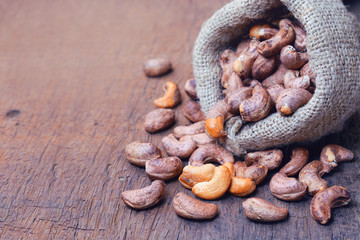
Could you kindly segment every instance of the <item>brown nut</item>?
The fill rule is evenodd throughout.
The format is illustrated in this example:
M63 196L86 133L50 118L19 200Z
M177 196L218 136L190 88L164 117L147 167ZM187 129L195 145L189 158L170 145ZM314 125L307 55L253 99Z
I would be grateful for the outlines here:
M153 59L147 60L144 64L143 69L145 73L148 77L156 77L164 74L168 72L172 69L172 66L170 60L166 58L155 58L157 59Z
M249 44L247 48L241 52L238 58L234 61L233 65L233 69L242 79L246 78L250 75L254 62L256 59L258 55L258 53L256 49L260 42L257 40L252 40Z
M275 168L279 167L282 161L283 155L282 151L277 149L271 149L273 150L260 151L249 153L245 156L245 163L248 167L254 164L259 164L265 166L270 170L277 169Z
M259 222L270 222L279 221L285 219L288 215L288 210L285 208L279 207L271 203L259 198L254 197L246 200L242 203L242 204L246 217L250 219L251 220Z
M234 72L233 68L233 64L236 59L237 59L238 55L229 49L226 49L222 54L219 60L220 65L223 71L223 73L220 81L221 85L225 88L227 88L227 84L231 77L233 72Z
M184 158L188 157L193 153L197 146L196 142L192 139L188 139L180 141L175 138L173 134L170 134L170 135L163 137L161 142L166 152L171 156L176 156L180 158Z
M327 173L331 171L333 169L338 166L338 163L343 162L350 161L354 158L354 154L349 150L341 146L333 144L332 144L325 146L322 150L320 157L320 161L323 163L324 167L323 171Z
M189 164L195 166L200 166L204 164L205 163L212 162L216 162L220 164L223 164L227 162L234 163L234 158L232 154L229 151L222 147L218 145L214 144L210 144L202 146L201 146L197 149L194 151L189 160Z
M267 174L268 170L269 169L265 166L261 165L252 165L248 167L247 167L245 163L239 161L234 164L235 172L236 177L246 178L250 178L256 185L260 184L265 178Z
M204 121L201 121L197 122L187 126L178 126L174 128L173 133L176 138L180 138L186 135L190 135L202 133L205 133L205 128Z
M288 85L288 82L292 81L291 80L296 78L299 77L299 71L295 70L288 69L284 74L283 77L283 84L284 86L286 81Z
M198 166L193 166L189 165L184 167L183 171L179 178L180 183L186 188L191 189L196 184L202 182L207 182L211 180L214 174L215 166L212 164L204 164L206 165Z
M251 42L252 39L246 38L247 39L242 39L238 45L236 50L236 54L238 55L242 52L248 47L250 42Z
M290 25L293 29L295 33L295 40L294 45L296 50L302 52L302 51L306 51L306 33L302 26L299 25L302 24L298 22L298 24L294 23L287 19L282 19L279 23L280 28L286 26L286 25Z
M228 80L226 84L223 86L227 88L224 90L224 94L226 95L230 94L235 91L245 86L241 79L237 74L237 73L233 71L230 75Z
M226 192L230 185L231 181L231 174L229 170L226 166L219 166L215 168L213 177L212 177L211 181L198 183L193 186L192 191L197 197L208 200L212 200L220 198Z
M198 220L212 219L213 218L217 215L218 211L217 205L209 203L205 203L194 198L190 197L183 193L178 193L173 200L173 206L176 214L179 216L187 219Z
M304 148L299 147L292 150L291 160L282 168L281 167L280 171L288 176L295 176L305 165L308 162L309 154L308 150Z
M276 84L277 85L273 85L266 89L271 99L272 103L272 105L275 105L278 98L278 95L279 97L281 91L284 90L284 87L280 85Z
M346 205L350 202L351 198L350 193L344 188L336 185L317 193L312 199L310 208L311 214L316 221L322 224L326 224L330 220L331 216L331 209L334 208Z
M295 88L308 89L310 86L310 77L306 75L299 77L290 79L288 78L284 79L284 84L285 88Z
M223 137L227 135L226 131L224 131L224 122L227 117L228 113L228 107L224 100L220 100L212 106L206 115L205 126L206 131L211 137L216 138Z
M230 113L238 115L240 113L239 110L240 103L249 98L252 96L252 91L254 90L250 87L241 87L241 88L226 95L226 96L225 100L229 108L229 111Z
M272 57L266 58L261 55L259 55L256 59L253 65L252 70L252 75L254 79L263 80L269 76L275 71L276 65L276 61L275 57Z
M203 121L205 118L205 116L201 109L201 106L199 102L193 101L187 101L183 106L183 110L184 116L192 122L196 122Z
M196 100L198 99L196 89L196 80L194 79L188 79L185 83L184 89L186 93L191 99Z
M271 98L263 87L259 85L256 85L253 89L252 93L252 97L241 102L240 107L239 105L240 114L243 120L246 121L258 121L266 117L269 113L271 109Z
M162 153L160 149L155 145L151 143L144 143L139 141L135 141L126 145L125 150L125 156L128 160L129 162L133 164L141 167L145 167L145 162L149 160L160 158L162 157Z
M328 182L320 177L324 174L323 168L323 164L319 161L316 160L309 163L303 167L299 174L299 181L305 183L307 186L307 192L311 195L313 195L320 191L325 190L328 186Z
M125 191L121 193L121 197L125 204L135 209L145 209L155 205L162 199L165 193L166 187L165 183L163 181L159 180L154 180L151 185L141 189L138 189Z
M202 145L212 144L216 143L216 141L215 139L210 137L205 133L198 133L200 134L186 135L180 138L180 141L184 141L188 139L191 139L195 141L198 147Z
M250 178L232 177L231 183L229 189L229 191L232 195L241 197L246 196L252 193L256 189L256 185Z
M257 85L263 86L262 85L262 83L261 83L257 80L249 78L248 78L243 81L243 82L245 86L253 88Z
M162 108L173 108L177 106L181 101L181 96L180 91L176 83L169 81L167 81L163 88L164 88L165 94L163 97L155 99L154 101L154 105L157 107Z
M280 94L277 101L276 106L277 111L283 116L292 114L293 113L299 108L304 105L311 99L312 95L311 93L306 90L297 88L291 88L287 89L284 89Z
M285 26L279 30L273 37L260 43L257 47L257 51L262 55L265 57L268 57L276 55L280 52L283 47L293 42L295 38L295 34L293 28L289 26Z
M310 77L311 84L315 86L316 86L315 77L309 66L309 63L307 63L301 68L300 73L301 76L306 76L306 75Z
M283 80L284 74L289 70L282 64L280 64L276 71L271 75L264 80L262 81L262 85L266 88L268 88L272 86L277 84L279 85L283 85Z
M145 171L148 176L151 180L155 180L156 179L165 181L173 178L178 176L181 172L183 167L183 165L181 161L178 157L167 157L165 158L160 158L147 161L145 165Z
M273 195L277 198L286 201L299 201L305 196L307 187L305 183L301 182L300 182L295 178L291 177L287 177L284 173L280 172L273 176L270 182L270 190Z
M170 109L156 109L151 111L146 115L145 120L144 126L146 131L150 133L153 133L161 131L169 127L174 124L175 120L175 114L174 110Z
M250 30L250 37L255 38L260 40L261 39L268 39L274 36L278 31L277 29L273 28L268 24L263 24L265 25L254 25Z
M292 69L299 69L308 62L308 56L306 52L302 53L301 52L297 52L295 48L293 46L289 45L283 47L280 54L280 60L287 68Z

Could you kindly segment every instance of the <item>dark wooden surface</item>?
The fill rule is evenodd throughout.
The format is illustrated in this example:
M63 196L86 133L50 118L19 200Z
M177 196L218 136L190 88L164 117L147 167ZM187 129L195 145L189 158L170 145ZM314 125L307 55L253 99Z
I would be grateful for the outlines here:
M339 143L353 150L356 156L353 162L343 164L326 177L330 185L338 184L345 187L351 192L352 200L348 206L333 210L333 219L328 226L319 225L312 218L309 211L310 197L296 203L288 203L277 200L270 194L268 184L271 174L252 196L261 197L289 209L290 215L285 221L274 224L261 224L248 221L244 216L241 206L243 198L228 196L214 202L219 206L220 214L215 220L203 222L189 221L176 216L171 207L172 197L178 192L193 193L183 188L177 180L168 183L165 198L158 206L146 211L136 211L129 208L121 201L120 194L123 190L144 187L150 183L143 170L128 163L124 157L124 146L131 141L138 140L159 143L161 138L172 130L151 136L143 130L143 116L154 108L152 100L162 94L161 85L167 80L172 80L183 86L186 79L192 77L191 54L195 39L203 21L227 1L178 1L166 0L138 1L87 1L5 0L0 2L0 239L221 239L356 239L359 233L360 222L359 143L360 127L359 114L353 117L346 126L344 132L327 137L309 145L312 159L318 159L321 147L328 143ZM149 79L142 73L142 64L145 59L159 56L170 56L175 70L164 77ZM177 125L189 123L177 107ZM284 148L285 153L289 156L289 148ZM188 99L183 92L183 101ZM15 109L21 112L8 112Z

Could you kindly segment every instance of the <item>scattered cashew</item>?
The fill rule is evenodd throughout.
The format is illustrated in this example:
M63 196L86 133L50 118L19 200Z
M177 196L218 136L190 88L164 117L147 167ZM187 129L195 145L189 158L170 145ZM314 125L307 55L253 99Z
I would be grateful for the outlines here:
M170 71L172 67L170 60L166 58L155 58L157 59L153 59L147 60L144 64L143 68L146 75L150 77L156 77L164 74Z
M266 89L271 99L272 103L272 105L275 105L278 98L278 95L279 97L281 91L284 90L284 87L280 85L276 84L277 85L273 85Z
M218 145L214 144L210 144L202 146L201 146L197 149L194 151L189 160L190 165L196 166L200 166L204 164L205 163L212 162L216 162L220 164L223 164L227 162L234 163L234 158L232 154L229 151L222 147Z
M305 165L308 162L309 154L308 150L304 148L299 147L292 150L291 160L283 167L280 170L280 171L288 176L295 176Z
M228 111L228 107L224 100L220 100L211 107L206 116L205 125L206 132L212 137L217 138L226 136L226 131L224 131L224 127L223 124L227 116Z
M264 80L262 81L262 85L266 88L268 88L272 86L277 84L279 85L283 85L283 78L284 74L289 70L284 66L286 65L280 64L276 71L271 75Z
M322 150L320 157L320 161L322 162L324 166L324 170L323 171L327 173L331 171L333 169L338 166L338 163L352 160L354 158L354 154L349 150L341 146L333 144L332 144L325 146Z
M165 183L163 181L159 180L154 180L151 185L141 189L138 189L125 191L121 193L121 197L125 204L135 209L145 209L155 205L162 199L165 193L166 187Z
M198 166L193 166L189 165L184 167L182 173L179 178L180 183L186 188L190 189L196 184L202 182L207 182L211 180L214 174L215 166L212 164L204 164L206 165Z
M201 121L205 119L204 113L202 112L200 103L195 101L187 101L183 106L183 110L184 116L192 122L197 122Z
M306 33L304 29L297 24L294 23L287 19L283 19L279 22L279 26L282 27L288 25L290 25L293 29L295 33L295 38L294 45L296 50L299 51L306 51ZM300 22L299 24L301 24Z
M249 153L245 156L245 163L248 167L254 164L259 164L265 166L270 170L277 169L275 168L279 167L282 161L283 155L282 151L277 149L271 149L273 150L260 151Z
M174 128L173 133L176 138L180 138L186 135L191 135L201 133L205 133L205 130L204 121L201 121L197 122L187 126L178 126Z
M277 101L276 106L277 111L283 116L292 114L293 113L299 108L304 105L311 99L312 95L311 93L306 90L297 88L291 88L287 89L284 89L280 94Z
M320 177L325 173L324 171L322 162L315 160L314 160L303 167L299 174L299 181L305 183L307 186L307 192L311 195L313 195L320 191L325 190L328 186L328 182Z
M311 202L310 211L311 209L311 214L316 221L322 224L326 224L330 220L331 216L331 209L334 208L346 205L350 202L351 198L350 193L344 188L340 186L335 185L317 193L313 198Z
M177 106L181 101L181 96L180 91L176 83L169 81L167 81L164 86L165 95L163 97L155 99L154 102L155 106L161 108L173 108Z
M263 87L259 85L256 85L253 89L252 93L252 97L241 102L240 107L239 105L240 114L244 121L258 121L266 117L269 113L271 109L271 98Z
M208 200L212 200L220 198L227 190L229 187L231 183L231 174L229 170L226 166L219 166L215 168L213 177L212 177L211 181L198 183L193 186L192 191L197 197Z
M198 220L212 219L213 218L217 215L218 211L217 205L209 203L205 203L194 198L190 197L183 193L178 193L173 200L173 205L175 212L177 215L187 219Z
M284 84L285 88L296 88L307 89L309 88L311 83L310 81L310 77L306 75L304 76L303 76L295 78L284 78Z
M268 39L274 36L278 31L277 29L273 28L268 24L263 24L265 25L254 25L250 30L250 34L248 34L252 37L260 40L261 39Z
M268 170L269 169L265 166L261 165L252 165L248 167L246 165L244 162L237 161L234 165L236 178L237 177L246 178L250 178L256 185L260 184L265 178L267 174Z
M229 112L233 114L239 114L239 107L241 102L251 97L253 89L250 87L241 87L241 88L226 95L225 100L226 103L228 104Z
M163 137L161 142L166 152L171 156L176 156L180 158L184 158L188 157L193 153L197 146L196 142L192 139L188 139L180 141L175 138L173 134L170 134L170 135Z
M145 120L144 126L146 131L150 133L153 133L158 132L167 128L174 124L175 120L175 114L174 110L170 109L156 109L151 111L146 115Z
M181 172L183 167L183 165L181 161L178 157L167 157L165 158L160 158L147 161L145 165L145 171L148 176L151 180L155 180L156 179L165 181L173 178L178 176Z
M259 222L270 222L279 221L284 219L288 216L288 212L287 208L279 207L269 202L259 198L254 197L246 200L242 203L242 204L246 217L250 219L251 220Z
M225 166L229 169L229 170L232 177L231 183L229 189L228 189L230 193L236 196L240 196L241 197L246 196L252 193L256 188L256 186L252 179L248 178L236 177L235 174L235 169L233 164L229 162L227 162L222 165Z
M205 133L198 133L200 134L186 135L184 136L179 139L181 141L188 140L186 139L191 139L195 141L198 147L202 145L212 144L216 143L216 141L215 139L210 137Z
M279 172L273 176L270 182L270 190L273 195L279 199L286 201L296 201L300 200L304 197L306 193L307 186L304 182L300 182L295 178L291 177L287 177L285 173Z
M258 55L257 48L260 42L257 40L252 40L249 44L247 48L242 51L239 56L234 62L233 65L233 69L241 78L245 78L249 76L251 72L253 64L256 59Z
M301 52L297 52L295 48L293 46L289 45L283 47L280 54L280 60L287 68L292 69L299 69L308 62L308 56L306 52L302 53Z
M126 145L125 150L125 156L128 160L129 162L133 164L141 167L145 167L145 162L152 159L160 158L162 157L162 153L160 149L155 145L151 143L144 143L139 141L135 141Z
M259 80L263 80L269 76L273 73L276 67L276 61L275 57L272 57L266 58L261 55L259 55L254 62L252 69L252 77L255 79Z
M284 26L271 38L260 43L257 47L257 51L262 55L265 57L268 57L276 55L280 52L283 47L289 44L294 41L295 37L295 33L292 27L288 26Z
M196 80L194 79L188 79L185 83L184 89L186 93L191 99L196 100L198 99L196 89Z

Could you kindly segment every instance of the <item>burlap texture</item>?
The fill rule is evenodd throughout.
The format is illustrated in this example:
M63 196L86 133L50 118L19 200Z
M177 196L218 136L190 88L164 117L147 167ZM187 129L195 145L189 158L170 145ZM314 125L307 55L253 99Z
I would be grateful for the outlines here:
M219 10L209 19L203 25L194 46L193 55L193 63L194 75L197 80L197 91L203 111L207 112L214 103L223 98L219 82L222 72L218 62L219 57L224 49L228 48L233 40L247 34L249 29L249 24L255 20L268 18L273 13L273 9L283 5L303 24L307 33L307 48L310 67L316 76L316 90L311 100L292 115L284 118L276 112L258 122L246 125L238 131L231 130L231 124L227 124L228 136L223 140L223 144L230 150L236 154L242 154L246 150L252 150L263 149L295 142L311 141L340 129L347 118L351 116L360 105L360 28L355 18L347 12L341 0L284 0L280 1L268 0L236 0L229 3ZM237 121L242 121L239 117Z

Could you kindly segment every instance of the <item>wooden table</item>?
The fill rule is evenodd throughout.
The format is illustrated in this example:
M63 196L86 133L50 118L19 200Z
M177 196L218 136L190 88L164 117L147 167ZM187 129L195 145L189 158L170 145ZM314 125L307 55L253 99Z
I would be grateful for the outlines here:
M5 0L0 3L0 205L0 239L9 239L219 239L354 239L358 236L360 224L359 142L360 129L359 114L352 118L342 133L327 137L309 145L312 159L318 159L321 147L328 143L339 143L353 150L356 156L354 162L341 164L334 172L326 176L330 185L338 184L347 188L352 194L352 201L348 206L334 210L331 222L326 226L319 225L310 217L309 206L312 197L307 196L301 202L291 203L279 201L270 194L268 184L271 174L252 196L261 197L289 209L290 215L285 221L273 224L262 224L251 222L245 218L241 205L244 199L228 195L215 202L221 211L215 220L202 222L190 221L177 217L172 208L172 199L177 192L191 193L180 185L176 180L168 183L165 198L158 206L146 211L135 211L126 206L119 197L123 190L143 187L150 183L143 169L131 165L124 157L124 148L127 143L137 140L159 143L162 137L172 130L153 135L146 133L143 128L143 116L154 108L152 100L162 95L161 87L166 80L173 80L182 87L186 79L192 77L192 48L202 22L228 1L178 1L166 0L138 1L97 1L93 0L85 1ZM149 79L142 73L142 64L145 59L160 56L170 56L175 70L164 77ZM182 109L177 107L177 126L189 123L182 115ZM288 157L291 147L286 147L284 151ZM183 101L189 100L183 91Z

